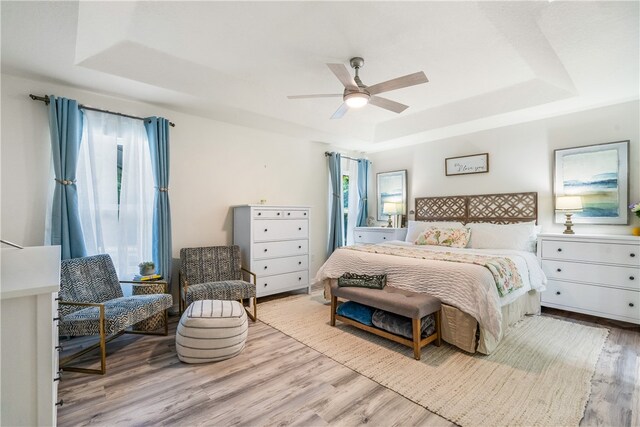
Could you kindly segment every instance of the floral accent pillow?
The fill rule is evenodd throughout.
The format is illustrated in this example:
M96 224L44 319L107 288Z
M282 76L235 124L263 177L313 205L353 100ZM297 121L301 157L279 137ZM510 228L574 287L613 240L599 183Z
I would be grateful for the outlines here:
M427 229L421 234L418 237L414 242L417 245L432 245L463 248L466 247L469 241L471 233L470 229L465 227L459 228L440 228L432 227Z

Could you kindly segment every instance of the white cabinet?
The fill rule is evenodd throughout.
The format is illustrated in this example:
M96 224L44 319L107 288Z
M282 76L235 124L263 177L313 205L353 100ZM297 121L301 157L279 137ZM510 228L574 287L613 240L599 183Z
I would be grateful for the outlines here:
M22 249L2 248L1 293L1 305L0 312L2 329L1 338L1 391L0 426L50 426L56 424L58 353L56 348L58 337L56 321L52 320L57 316L57 302L55 298L59 289L60 275L60 246L49 246L45 247L29 247Z
M310 257L309 250L310 208L303 206L284 206L246 205L234 207L234 244L240 246L243 267L257 274L257 296L259 297L292 290L309 288L309 271Z
M635 323L640 323L640 238L633 236L589 235L540 234L538 240L538 255L542 268L548 279L547 290L541 294L541 305Z
M406 228L369 227L368 227L355 227L354 232L354 242L357 244L372 244L383 243L398 240L404 241L407 232Z

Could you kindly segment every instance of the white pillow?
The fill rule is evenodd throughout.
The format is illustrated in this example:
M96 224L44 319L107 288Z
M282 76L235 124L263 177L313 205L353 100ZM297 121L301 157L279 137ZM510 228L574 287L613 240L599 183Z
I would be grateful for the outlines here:
M539 229L533 221L527 223L503 224L479 223L471 223L466 225L471 229L471 236L468 247L475 249L510 249L535 252L535 240Z
M414 243L418 236L423 233L426 229L431 227L446 228L461 228L465 226L460 222L447 222L443 221L433 222L428 222L408 220L408 228L406 236L405 241L408 242Z

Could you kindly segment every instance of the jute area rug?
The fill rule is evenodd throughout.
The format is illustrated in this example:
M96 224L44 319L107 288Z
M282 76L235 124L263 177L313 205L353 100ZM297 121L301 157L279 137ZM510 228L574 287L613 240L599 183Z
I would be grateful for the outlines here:
M488 356L467 354L445 343L439 348L432 345L423 348L421 361L414 360L412 349L340 323L335 328L329 325L330 309L319 294L293 296L261 303L258 312L260 320L327 356L437 414L462 426L577 426L583 416L591 387L591 379L608 333L607 329L590 327L542 316L528 317L514 325L493 354Z

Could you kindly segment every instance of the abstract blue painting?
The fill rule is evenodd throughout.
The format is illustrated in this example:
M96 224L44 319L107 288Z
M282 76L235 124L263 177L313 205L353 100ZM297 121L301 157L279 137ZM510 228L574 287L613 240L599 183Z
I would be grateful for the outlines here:
M565 195L570 196L580 196L582 200L583 210L573 214L573 222L578 223L618 224L627 223L628 167L628 141L618 142L560 150L556 150L555 196ZM556 222L564 222L562 214L557 214Z

